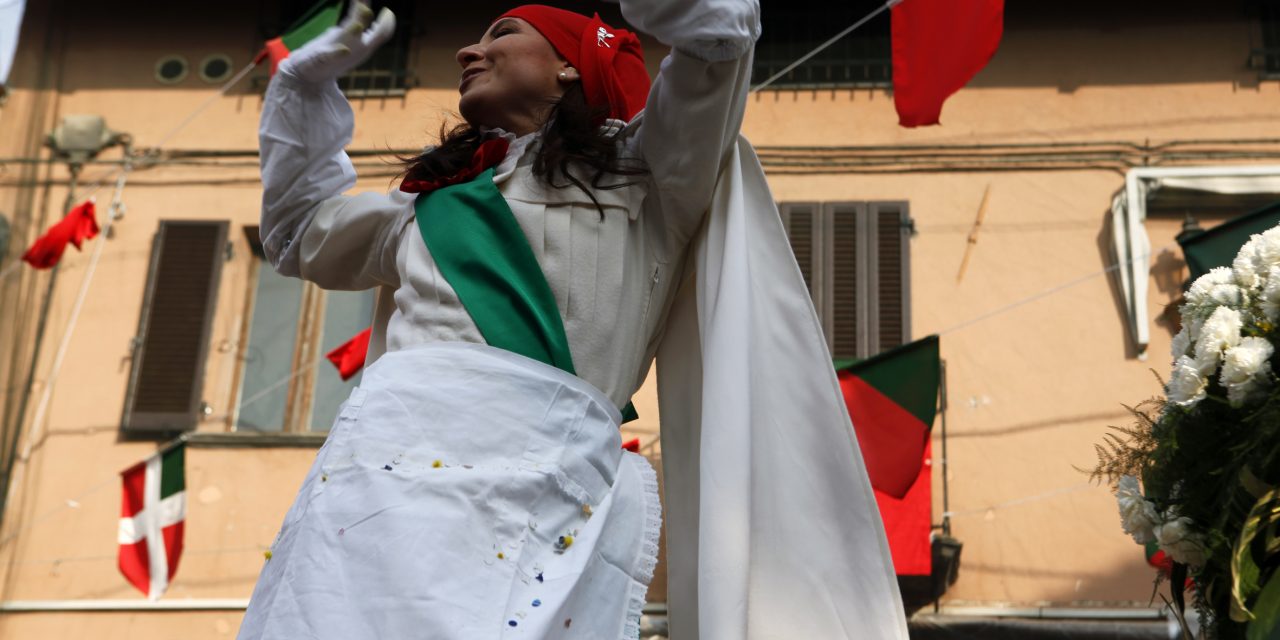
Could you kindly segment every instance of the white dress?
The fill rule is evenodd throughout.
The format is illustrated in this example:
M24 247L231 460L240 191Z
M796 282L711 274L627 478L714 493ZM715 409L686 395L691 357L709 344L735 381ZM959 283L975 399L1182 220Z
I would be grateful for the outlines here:
M239 638L262 638L634 638L654 564L660 517L653 471L641 457L619 451L618 410L639 387L656 352L687 248L710 204L721 166L733 148L744 109L752 45L759 31L757 2L629 0L622 7L629 22L677 48L663 63L643 115L626 124L620 138L624 153L643 157L652 173L638 185L594 193L605 209L603 220L584 193L544 187L530 172L535 137L516 140L494 178L532 247L556 298L579 377L486 345L432 259L413 221L413 193L340 195L355 185L355 172L343 149L351 138L354 114L335 85L310 86L291 76L285 63L267 91L260 133L264 187L261 231L267 256L279 271L335 289L381 288L365 377L345 405L287 517L254 592Z

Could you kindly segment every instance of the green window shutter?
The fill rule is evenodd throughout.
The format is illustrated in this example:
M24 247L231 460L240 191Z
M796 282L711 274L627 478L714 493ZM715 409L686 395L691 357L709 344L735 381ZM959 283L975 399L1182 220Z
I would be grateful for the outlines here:
M126 432L168 432L194 430L199 416L205 364L228 232L227 221L161 221L154 243L138 334L135 340L129 390L127 394L123 427Z

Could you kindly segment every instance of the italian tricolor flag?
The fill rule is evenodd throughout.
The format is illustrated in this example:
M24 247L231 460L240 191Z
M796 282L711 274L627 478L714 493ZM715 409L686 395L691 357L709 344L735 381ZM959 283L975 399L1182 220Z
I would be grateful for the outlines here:
M183 545L183 531L185 515L185 478L184 473L185 445L178 445L160 452L122 472L123 486L122 512L119 524L118 540L119 544L118 561L121 572L131 583L152 600L159 600L176 572Z
M329 28L337 25L341 15L341 0L322 0L314 5L282 35L266 42L263 48L255 58L255 65L269 59L271 63L270 72L273 76L277 67L288 55L319 35Z

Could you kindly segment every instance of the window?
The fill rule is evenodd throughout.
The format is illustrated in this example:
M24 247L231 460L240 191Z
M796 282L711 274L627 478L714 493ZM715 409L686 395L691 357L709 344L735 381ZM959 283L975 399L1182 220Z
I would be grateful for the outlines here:
M1250 66L1259 71L1260 78L1269 79L1280 78L1280 0L1252 0L1251 4L1256 9L1260 27L1260 47L1256 42L1250 54Z
M761 83L873 11L884 3L856 0L840 3L820 2L816 0L792 0L785 3L770 3L762 13L762 35L756 46L751 84ZM849 87L890 87L892 82L889 14L887 10L772 83L772 87L801 88Z
M781 203L780 209L793 251L822 323L833 359L864 358L910 341L909 286L909 240L911 223L906 202L840 202L836 203Z
M371 5L375 13L383 7L389 8L396 14L396 31L391 40L375 51L369 60L338 80L339 86L348 97L358 97L400 95L417 82L408 69L416 3L411 0L372 0ZM263 22L262 35L264 41L286 32L297 18L306 14L316 4L316 0L281 0L274 18ZM255 89L263 90L269 79L265 76L254 78ZM274 12L266 11L265 15L270 16Z
M202 383L216 297L225 256L228 223L224 221L161 221L154 242L138 332L134 340L132 368L125 406L123 429L130 433L187 431L195 429L202 402Z
M235 402L234 430L250 432L282 432L325 431L329 429L341 404L361 379L359 374L344 382L325 355L368 327L373 315L375 291L348 292L324 290L298 279L279 275L265 260L256 227L248 227L244 231L255 258L240 357L241 364Z

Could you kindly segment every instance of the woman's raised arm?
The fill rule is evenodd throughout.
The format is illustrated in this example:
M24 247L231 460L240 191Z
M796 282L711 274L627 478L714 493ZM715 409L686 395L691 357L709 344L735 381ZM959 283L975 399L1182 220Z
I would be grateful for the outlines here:
M352 110L335 79L355 67L394 32L394 17L385 9L375 22L366 4L355 2L343 23L305 45L280 64L267 92L259 131L263 196L260 232L266 257L281 274L311 280L325 288L358 290L397 282L394 245L399 227L412 215L412 194L367 193L354 196L341 195L355 185L356 173L344 149L350 143L355 122Z
M684 244L695 231L711 201L719 170L741 127L751 72L751 52L761 30L758 0L622 0L622 14L634 26L674 49L663 61L648 98L640 127L640 150L652 173L659 192L667 234L677 243Z

